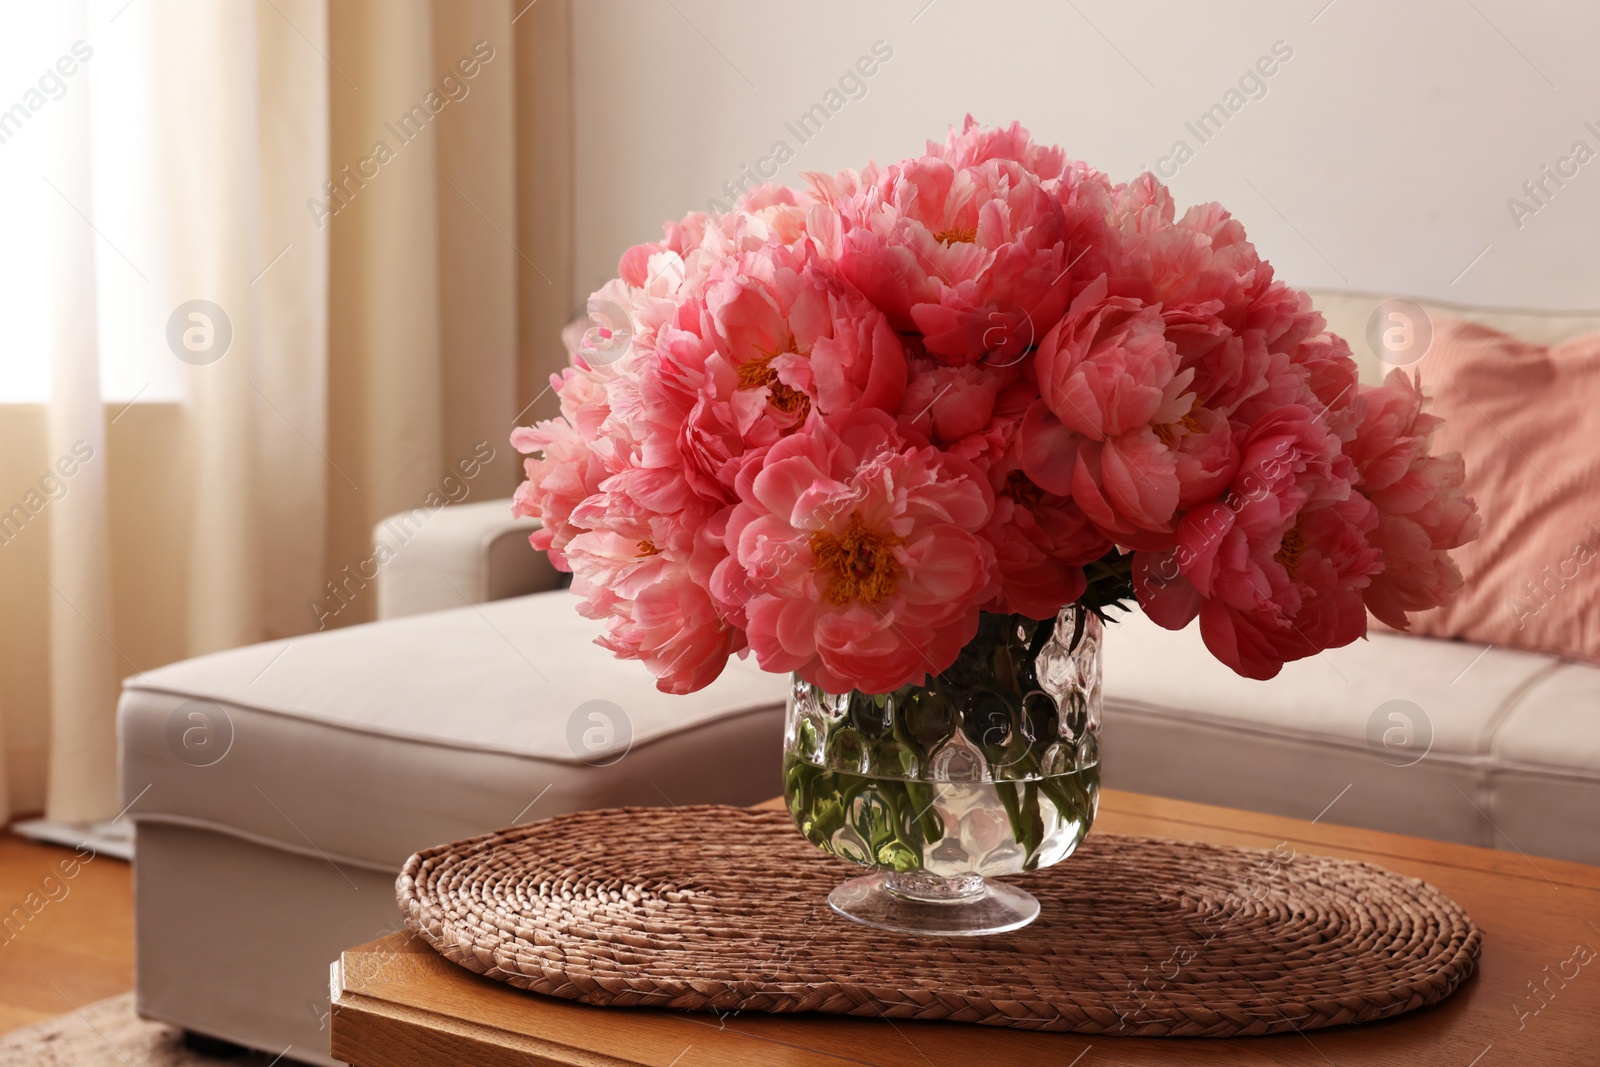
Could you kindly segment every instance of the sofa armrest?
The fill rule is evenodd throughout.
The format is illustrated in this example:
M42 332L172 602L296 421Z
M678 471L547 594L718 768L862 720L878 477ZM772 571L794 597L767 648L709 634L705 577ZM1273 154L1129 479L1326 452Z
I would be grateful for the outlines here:
M513 517L509 498L430 509L423 507L389 517L375 527L373 537L378 566L377 589L377 616L386 619L457 607L557 588L563 576L550 565L546 555L528 545L528 536L540 526L537 520Z

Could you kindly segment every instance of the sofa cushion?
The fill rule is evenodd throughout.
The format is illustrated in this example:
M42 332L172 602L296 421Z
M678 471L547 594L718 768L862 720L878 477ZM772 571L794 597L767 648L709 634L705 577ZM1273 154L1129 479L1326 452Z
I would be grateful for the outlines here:
M1110 628L1105 643L1105 706L1102 729L1103 780L1107 785L1205 802L1354 825L1489 846L1510 847L1493 825L1539 818L1534 789L1506 792L1502 781L1513 772L1530 782L1579 782L1589 805L1600 801L1600 752L1560 740L1560 733L1583 734L1577 715L1600 713L1600 669L1570 665L1549 656L1386 632L1287 666L1277 678L1263 683L1238 677L1208 654L1196 628L1167 632L1136 614ZM1553 826L1537 838L1544 853L1590 862L1600 861L1600 841L1580 842ZM1555 716L1546 697L1561 678L1587 696L1561 691L1566 710Z
M1434 301L1415 301L1434 323L1442 316L1477 323L1536 344L1554 345L1581 334L1600 330L1600 313L1589 311L1572 312L1484 308L1448 304ZM1361 381L1369 383L1378 383L1391 368L1381 362L1367 340L1368 325L1374 313L1390 296L1333 291L1312 291L1313 306L1324 315L1329 330L1347 340L1360 369Z
M717 682L692 696L664 696L641 665L619 661L592 643L599 625L577 615L570 592L553 592L341 629L213 654L144 673L127 681L119 708L124 794L135 817L204 825L307 854L392 869L420 847L570 810L626 804L752 803L777 793L786 680L735 659Z
M1412 631L1600 661L1600 588L1591 573L1600 557L1600 516L1593 506L1600 488L1600 453L1575 444L1573 430L1585 424L1600 396L1600 333L1585 334L1553 346L1524 341L1488 327L1450 318L1435 318L1433 344L1419 366L1433 396L1430 411L1446 420L1435 430L1434 447L1441 452L1459 452L1465 457L1467 494L1475 498L1485 523L1481 537L1453 552L1466 582L1453 603L1415 616Z
M1514 847L1527 853L1600 862L1600 733L1600 668L1586 663L1566 663L1544 675L1522 695L1494 738L1490 804L1486 808L1502 847Z

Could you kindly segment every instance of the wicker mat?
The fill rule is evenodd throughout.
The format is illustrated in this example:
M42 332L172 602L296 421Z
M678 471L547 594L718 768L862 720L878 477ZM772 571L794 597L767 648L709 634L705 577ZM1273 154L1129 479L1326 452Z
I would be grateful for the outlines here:
M406 921L447 958L474 971L524 989L592 1004L707 1010L817 1011L902 1019L938 1019L1087 1034L1178 1037L1258 1035L1377 1020L1420 1008L1447 997L1473 970L1481 934L1460 907L1427 884L1371 865L1295 853L1288 845L1269 851L1093 833L1073 857L1050 869L1010 880L1039 897L1043 914L1023 931L987 938L917 939L861 927L832 914L824 897L855 869L827 858L801 837L784 812L704 806L580 812L425 851L409 860L396 886Z

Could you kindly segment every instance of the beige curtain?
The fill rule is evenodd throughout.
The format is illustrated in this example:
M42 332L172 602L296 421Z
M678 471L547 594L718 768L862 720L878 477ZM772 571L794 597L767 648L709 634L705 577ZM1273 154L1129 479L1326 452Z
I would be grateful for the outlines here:
M51 293L73 293L73 300L56 299L51 308L52 399L48 411L47 451L51 470L66 482L65 492L49 510L49 684L55 708L94 709L89 713L51 716L47 809L68 822L102 815L115 800L114 776L105 773L114 758L114 735L105 708L114 703L119 663L106 631L111 628L110 567L105 463L106 445L99 380L98 333L94 317L81 311L96 304L94 233L75 218L76 205L93 203L90 156L90 93L65 96L53 168L58 190L50 227L57 250L51 274ZM87 10L79 3L63 8L63 27L71 41L88 37ZM65 456L81 462L59 466Z
M470 484L471 500L508 496L520 473L506 435L563 360L558 329L578 301L571 289L569 8L565 0L262 0L254 4L153 0L74 31L98 50L138 49L152 132L129 158L104 158L90 129L94 100L132 89L109 77L78 84L48 116L63 132L57 169L66 199L116 210L118 186L130 172L149 174L154 193L137 205L155 236L137 262L144 345L166 351L168 318L187 301L209 300L232 328L225 354L190 353L183 403L102 402L94 288L123 254L63 204L56 213L51 403L0 408L0 508L76 445L95 456L0 554L0 816L44 810L50 818L78 823L116 814L114 708L119 678L184 656L371 619L373 593L359 590L347 607L328 588L369 570L371 527L384 516L415 505L483 441L497 457ZM548 395L520 418L549 414ZM130 65L104 64L122 78Z

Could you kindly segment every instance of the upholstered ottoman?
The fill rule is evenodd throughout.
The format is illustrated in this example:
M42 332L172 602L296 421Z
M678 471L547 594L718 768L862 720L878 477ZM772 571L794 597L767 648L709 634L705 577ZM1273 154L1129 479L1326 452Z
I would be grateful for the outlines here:
M396 927L393 878L406 857L422 847L576 809L610 806L756 802L778 792L784 681L737 660L717 683L689 697L664 696L639 664L620 663L591 643L597 626L577 616L571 594L558 590L243 648L183 662L128 680L119 709L124 794L135 820L138 1002L141 1014L203 1033L309 1062L327 1064L328 967L342 949Z

